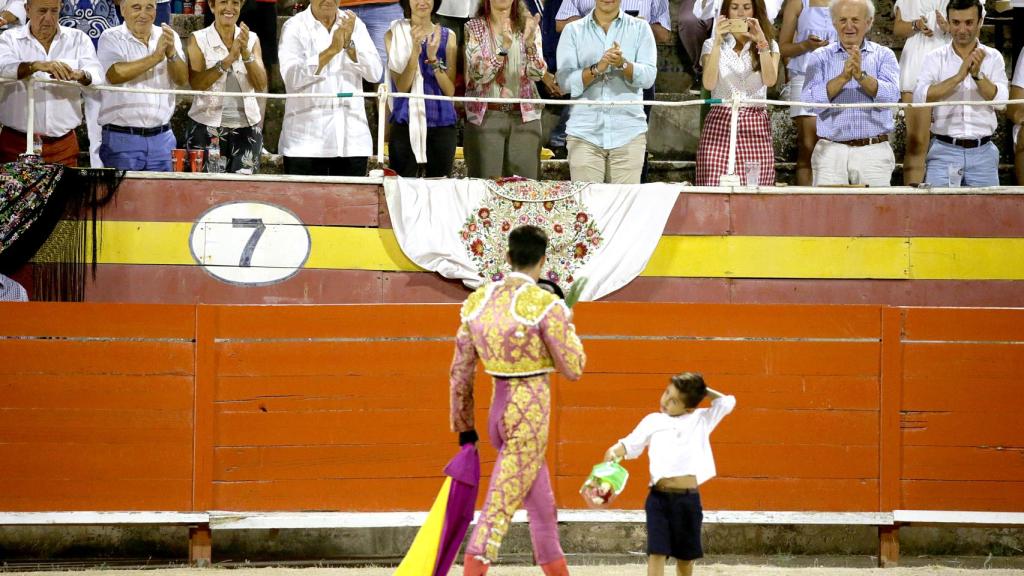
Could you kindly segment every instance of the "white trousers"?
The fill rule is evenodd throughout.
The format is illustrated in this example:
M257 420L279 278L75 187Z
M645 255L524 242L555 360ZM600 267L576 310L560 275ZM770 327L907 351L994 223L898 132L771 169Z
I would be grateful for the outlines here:
M816 143L811 160L814 186L841 185L865 185L873 187L886 187L891 185L891 177L896 165L894 154L889 142L885 142L857 147L822 139Z

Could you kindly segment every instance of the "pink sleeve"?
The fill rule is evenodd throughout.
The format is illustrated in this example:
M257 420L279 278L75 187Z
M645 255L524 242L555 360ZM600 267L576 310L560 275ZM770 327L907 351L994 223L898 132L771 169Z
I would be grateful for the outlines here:
M556 369L564 376L571 380L577 380L582 376L586 359L582 344L576 333L575 328L568 316L567 308L559 303L554 305L544 316L539 325L542 337L554 361Z
M473 388L477 359L477 353L467 324L462 324L457 332L455 340L455 352L450 371L450 421L452 432L463 432L474 428L474 405Z

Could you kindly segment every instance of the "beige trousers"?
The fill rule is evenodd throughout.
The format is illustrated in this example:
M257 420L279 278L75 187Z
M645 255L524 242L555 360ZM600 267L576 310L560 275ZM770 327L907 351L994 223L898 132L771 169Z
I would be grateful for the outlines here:
M574 181L626 184L639 184L646 151L646 133L637 136L623 146L612 149L604 149L578 137L568 136L566 141L571 178Z

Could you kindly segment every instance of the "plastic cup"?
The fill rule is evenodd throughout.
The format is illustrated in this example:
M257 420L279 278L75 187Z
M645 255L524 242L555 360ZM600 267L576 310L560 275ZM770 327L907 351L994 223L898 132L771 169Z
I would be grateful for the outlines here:
M189 161L190 171L193 173L199 173L203 171L204 165L204 150L189 150Z
M172 149L172 170L175 172L183 172L184 168L186 152L184 149Z
M760 176L761 164L759 161L747 161L744 165L745 184L749 187L755 187L759 186L759 180Z
M947 166L948 174L948 183L949 187L960 187L962 182L963 172L963 164L952 163Z

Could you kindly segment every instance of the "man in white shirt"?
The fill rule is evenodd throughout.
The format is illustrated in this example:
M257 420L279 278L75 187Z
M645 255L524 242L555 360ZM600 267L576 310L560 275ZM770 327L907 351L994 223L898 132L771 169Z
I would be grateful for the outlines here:
M283 27L279 49L280 69L288 93L350 93L362 91L362 81L377 82L383 70L378 52L364 24L350 11L339 11L336 0L313 0L307 9L288 20ZM286 174L350 176L365 176L373 144L367 121L362 97L287 99L278 150L284 157L284 169Z
M26 20L25 5L24 0L0 0L0 33L7 29L21 25Z
M1008 105L1007 114L1013 125L1013 140L1015 147L1015 163L1017 184L1024 187L1024 137L1020 135L1024 119L1024 104ZM1024 48L1018 55L1009 95L1010 100L1024 99Z
M167 25L155 26L156 0L122 0L121 9L125 24L104 31L99 40L98 57L109 84L134 88L157 89L172 89L188 81L188 73L179 36ZM175 138L169 123L175 107L175 95L159 92L139 93L104 91L101 95L101 107L98 120L102 128L102 143L99 151L104 167L142 171L172 171L171 155L175 145Z
M61 0L29 0L27 7L28 24L0 35L0 78L22 80L31 76L36 79L57 79L65 82L61 84L38 83L34 87L34 131L41 143L41 152L46 162L77 166L79 147L74 129L82 122L82 98L80 88L102 80L102 73L92 43L84 33L58 25ZM0 122L3 126L0 136L0 163L13 161L26 150L27 111L28 101L25 82L0 85Z
M977 0L950 0L947 9L947 19L953 39L951 43L928 54L925 58L914 94L914 102L969 101L1005 100L1008 96L1008 84L1003 57L999 51L981 44L978 38L983 18L983 7ZM997 125L996 110L989 106L958 106L935 106L932 113L932 139L926 159L926 182L933 186L995 186L999 184L998 173L999 151L991 139Z

